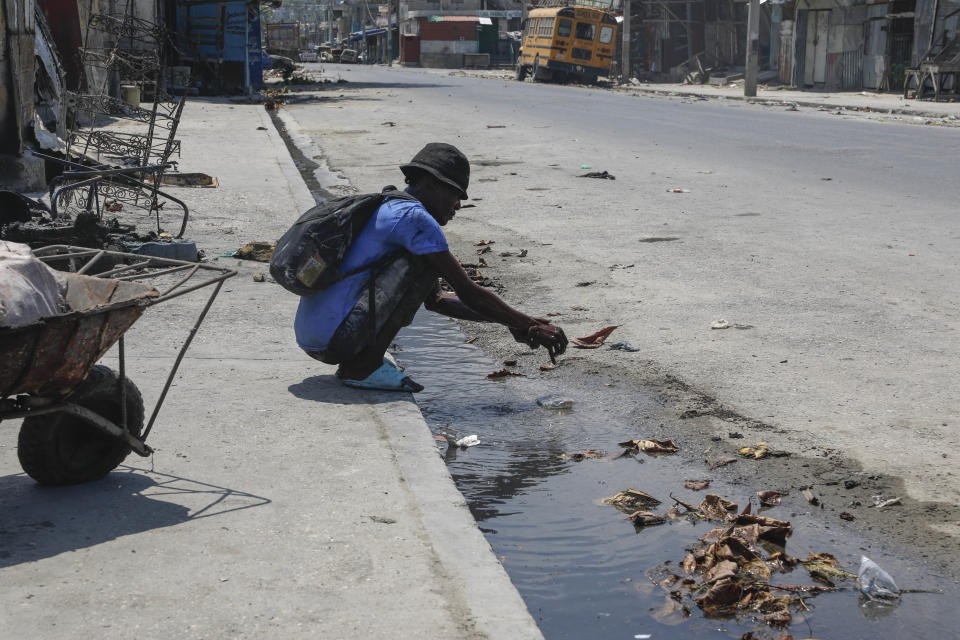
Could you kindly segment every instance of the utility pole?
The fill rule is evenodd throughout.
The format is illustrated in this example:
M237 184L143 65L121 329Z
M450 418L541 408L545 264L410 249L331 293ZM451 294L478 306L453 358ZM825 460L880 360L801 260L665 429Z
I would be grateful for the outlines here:
M631 40L631 14L632 4L631 0L622 0L623 8L622 37L621 52L622 56L621 71L621 84L630 83L631 72L630 59L631 48L630 44Z
M744 97L755 97L757 93L757 81L759 61L759 15L760 11L759 0L750 0L748 12L748 22L746 52L746 62L744 92Z
M392 2L387 2L386 31L386 55L387 65L392 67L392 41L393 39L391 21L391 16L393 4Z

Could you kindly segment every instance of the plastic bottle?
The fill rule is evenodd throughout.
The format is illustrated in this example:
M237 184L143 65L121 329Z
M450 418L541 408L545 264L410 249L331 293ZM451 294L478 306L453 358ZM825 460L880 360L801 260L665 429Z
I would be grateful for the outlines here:
M861 593L870 598L885 598L890 599L899 597L900 591L891 576L866 556L862 556L860 568L858 574L858 586Z
M574 402L572 399L556 394L551 394L537 399L537 404L547 409L557 409L559 410L572 409Z

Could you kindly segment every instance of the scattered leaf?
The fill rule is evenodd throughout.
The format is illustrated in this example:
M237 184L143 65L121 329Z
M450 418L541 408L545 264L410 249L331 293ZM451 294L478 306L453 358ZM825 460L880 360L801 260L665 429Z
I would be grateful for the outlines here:
M558 367L560 365L557 363L546 363L539 366L540 371L549 371L554 369Z
M474 246L487 246L495 243L495 241L491 240L479 240L481 241L476 242Z
M579 462L585 459L598 459L606 456L606 452L601 450L591 449L587 449L571 454L561 454L561 459L570 459L574 461Z
M636 527L642 527L662 524L666 521L664 517L652 512L639 510L632 513L627 516L627 519L631 520Z
M736 504L715 494L707 494L697 508L697 511L707 519L719 521L731 521L735 518L728 512L737 510Z
M762 459L768 455L768 449L767 444L763 442L759 442L755 447L743 447L738 450L739 455L756 459Z
M710 480L687 480L683 483L685 488L695 491L699 491L707 488L710 484Z
M820 500L813 493L810 489L803 489L802 494L809 504L816 506L820 505Z
M852 521L855 520L855 516L854 516L848 512L841 512L839 515L840 518L848 521Z
M715 469L733 463L737 461L737 459L732 457L717 457L715 458L707 458L705 461L711 469Z
M650 495L642 491L631 489L619 492L613 496L604 499L603 503L613 506L619 510L629 514L636 512L644 507L649 507L661 504L661 501Z
M590 349L599 348L609 336L617 327L616 325L614 326L609 326L588 336L580 338L575 338L570 341L575 347Z
M769 507L779 506L781 503L781 493L774 490L766 490L762 491L758 491L757 494L759 500L762 505Z
M680 450L671 440L629 440L624 442L618 443L618 445L632 452L637 453L641 451L648 453L674 453Z

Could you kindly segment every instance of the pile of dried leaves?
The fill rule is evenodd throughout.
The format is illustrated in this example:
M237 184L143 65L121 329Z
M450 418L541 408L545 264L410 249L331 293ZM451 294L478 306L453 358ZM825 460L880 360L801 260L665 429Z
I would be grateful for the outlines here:
M790 522L753 514L749 505L738 514L737 505L714 494L708 494L697 507L673 498L677 505L668 511L667 516L673 518L686 515L723 524L702 537L686 556L677 571L669 562L650 569L647 576L667 592L670 612L688 617L694 604L708 617L747 616L774 626L789 625L793 616L792 610L807 609L803 599L828 591L835 591L839 582L856 580L856 576L838 568L836 559L829 554L812 554L804 561L787 556L784 547L793 530ZM774 584L770 581L775 573L790 573L798 566L803 566L817 584L800 585Z

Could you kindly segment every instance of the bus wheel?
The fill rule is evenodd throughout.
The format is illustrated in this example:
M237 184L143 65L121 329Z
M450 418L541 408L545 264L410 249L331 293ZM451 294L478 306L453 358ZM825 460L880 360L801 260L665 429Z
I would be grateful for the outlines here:
M518 61L516 68L516 80L522 82L526 77L527 73L527 69L525 65Z

